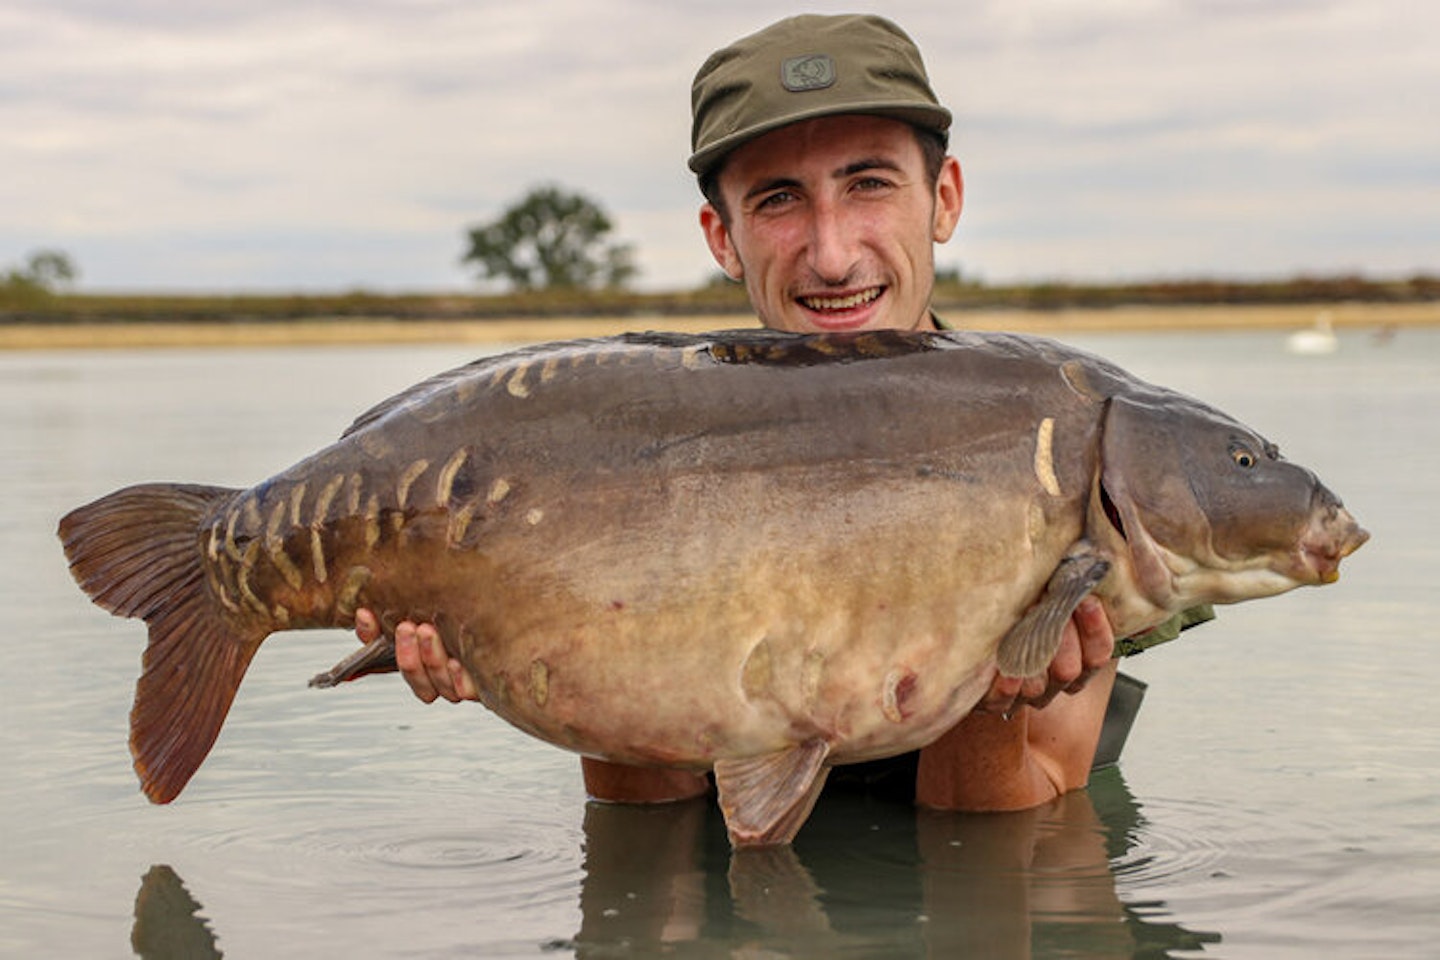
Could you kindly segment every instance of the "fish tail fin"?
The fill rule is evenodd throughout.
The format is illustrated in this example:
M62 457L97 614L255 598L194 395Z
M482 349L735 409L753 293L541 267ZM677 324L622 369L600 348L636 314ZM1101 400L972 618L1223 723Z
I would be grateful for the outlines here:
M228 488L167 484L146 484L123 489L67 514L58 527L73 577L97 605L119 616L142 618L150 631L131 716L131 750L144 793L156 804L173 801L199 767L215 741L251 659L270 629L264 624L231 617L209 596L199 535L202 521L217 501L232 499L239 492Z
M177 606L148 621L149 639L131 713L131 751L144 793L155 803L167 803L178 796L210 751L219 734L247 668L268 632L262 629L244 632L218 618L216 610L198 593L185 597Z

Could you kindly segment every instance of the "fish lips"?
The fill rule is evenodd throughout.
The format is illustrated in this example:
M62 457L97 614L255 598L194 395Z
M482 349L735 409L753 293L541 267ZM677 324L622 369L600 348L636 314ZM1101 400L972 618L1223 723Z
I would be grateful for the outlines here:
M1317 584L1328 584L1339 580L1339 563L1369 541L1370 535L1330 492L1322 486L1316 491L1317 509L1313 512L1310 524L1300 537L1296 553L1298 579Z

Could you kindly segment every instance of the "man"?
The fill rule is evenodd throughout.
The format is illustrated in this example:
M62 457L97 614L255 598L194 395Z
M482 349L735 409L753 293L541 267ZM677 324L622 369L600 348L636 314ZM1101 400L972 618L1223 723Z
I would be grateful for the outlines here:
M963 181L958 161L946 152L951 115L935 98L917 48L898 27L876 16L802 16L781 21L710 56L692 84L692 155L689 162L705 197L699 221L712 255L729 276L742 283L763 325L793 332L938 328L930 303L934 279L933 246L951 238L963 206ZM1097 600L1081 604L1046 675L1030 679L998 677L975 712L919 755L915 776L915 802L942 809L1009 810L1035 806L1086 784L1116 673L1112 655L1116 639ZM396 661L422 701L477 699L473 680L445 652L432 626L401 624L396 631ZM607 801L654 802L698 796L709 789L705 777L687 771L632 768L587 758L582 761L589 795ZM357 632L364 641L379 635L373 614L357 613Z

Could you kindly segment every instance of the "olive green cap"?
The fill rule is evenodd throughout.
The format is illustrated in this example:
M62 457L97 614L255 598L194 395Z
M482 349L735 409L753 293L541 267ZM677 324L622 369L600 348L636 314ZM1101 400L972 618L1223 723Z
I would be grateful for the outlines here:
M898 119L945 135L953 119L932 91L918 48L903 30L888 20L874 15L803 15L784 19L712 54L701 67L692 84L692 155L687 163L693 172L703 177L731 151L753 138L794 122L834 114L874 114Z

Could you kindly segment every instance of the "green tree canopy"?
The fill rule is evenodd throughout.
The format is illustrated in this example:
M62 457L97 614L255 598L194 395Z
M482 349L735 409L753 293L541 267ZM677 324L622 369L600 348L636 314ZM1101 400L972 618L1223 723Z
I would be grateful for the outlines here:
M68 254L57 250L42 249L32 252L28 257L25 267L8 269L3 276L4 285L14 288L28 288L45 292L55 292L72 284L79 274Z
M631 245L606 241L614 226L601 207L586 197L554 185L536 187L494 220L468 230L469 248L462 261L476 263L481 279L500 279L518 290L621 288L637 273Z
M0 268L0 311L23 311L43 308L55 301L56 295L72 286L78 275L78 270L68 255L58 250L42 249L30 253L23 267Z

